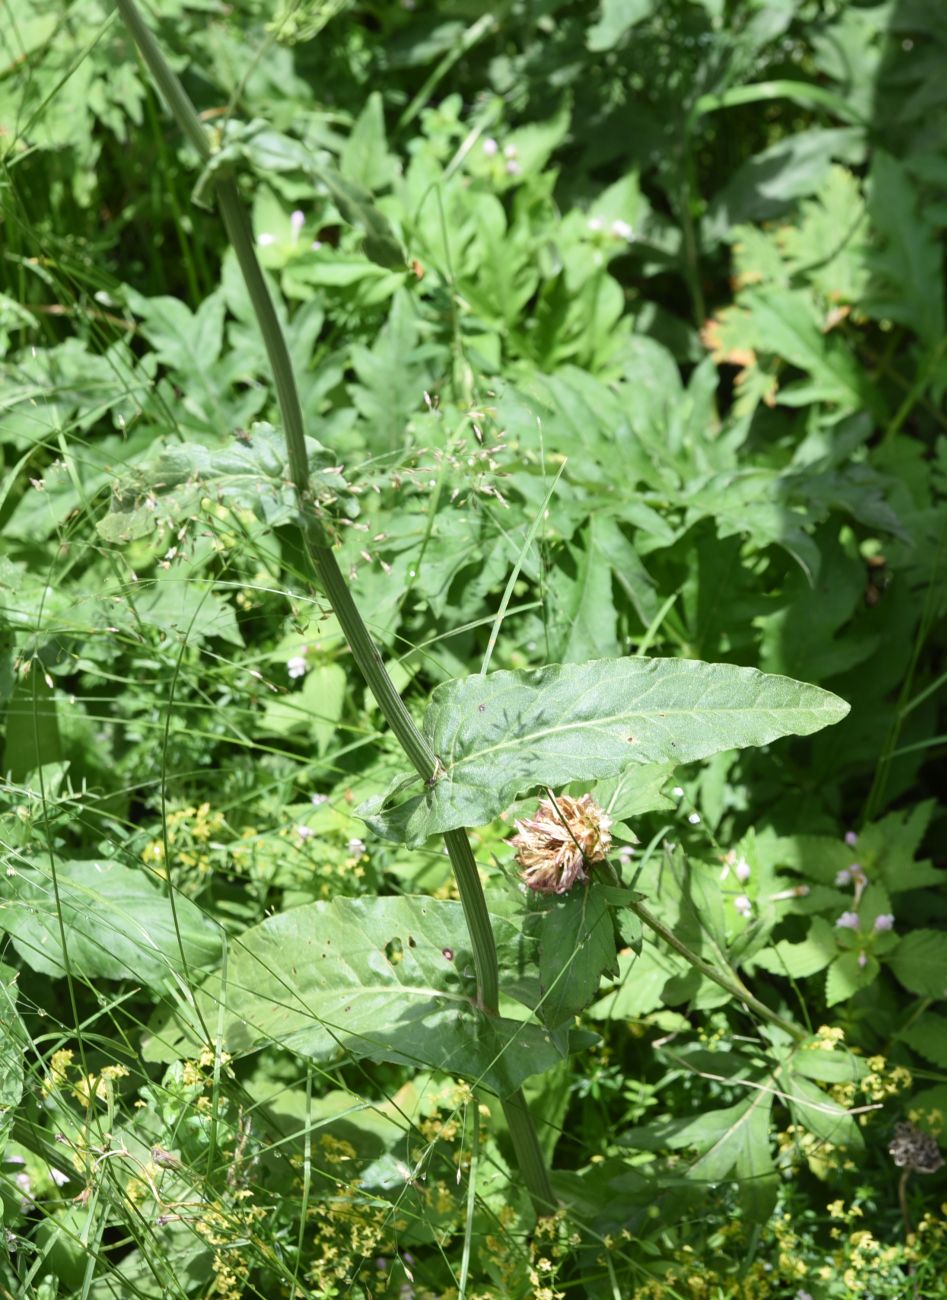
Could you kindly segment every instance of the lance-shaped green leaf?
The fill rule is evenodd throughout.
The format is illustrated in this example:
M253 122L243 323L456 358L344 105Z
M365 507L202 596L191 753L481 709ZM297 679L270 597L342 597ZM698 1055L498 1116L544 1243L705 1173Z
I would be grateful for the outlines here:
M189 898L177 897L173 906L143 870L133 869L111 860L95 861L59 861L55 867L55 887L51 869L20 867L6 878L0 891L0 928L11 936L14 948L32 969L58 978L68 971L84 979L124 979L159 987L184 971L215 963L221 952L221 931ZM68 968L61 940L64 932L68 949Z
M432 834L491 821L514 799L535 788L612 777L634 764L693 761L723 750L766 744L786 734L806 735L842 719L849 705L830 692L783 677L763 674L755 669L677 659L630 658L551 666L537 671L505 671L448 682L434 690L423 724L424 735L440 758L443 771L431 786L396 803L398 791L364 806L361 813L378 833L416 846Z
M549 1033L537 1025L485 1014L475 1006L476 984L466 925L460 903L406 897L340 898L299 907L269 919L243 933L230 958L225 984L218 982L209 997L221 997L225 1003L224 1042L230 1052L250 1051L274 1042L307 1056L326 1061L344 1054L427 1067L480 1082L500 1095L509 1095L531 1074L547 1070L562 1058ZM510 921L493 918L500 958L519 944L519 933ZM217 1007L209 1003L204 1013L216 1019Z

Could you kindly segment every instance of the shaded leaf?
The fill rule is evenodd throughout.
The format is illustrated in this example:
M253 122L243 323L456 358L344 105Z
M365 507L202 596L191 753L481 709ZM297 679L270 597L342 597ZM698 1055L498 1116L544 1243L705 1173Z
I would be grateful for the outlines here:
M564 896L554 898L542 918L539 941L539 968L543 999L539 1010L545 1025L555 1029L583 1010L596 994L602 975L607 972L617 973L614 931L605 889L593 882L586 888L574 889Z
M923 997L938 998L947 997L947 934L941 931L918 929L902 938L896 950L888 959L888 963L899 981L911 992Z
M188 898L176 897L174 904L150 881L144 870L131 869L113 861L63 861L56 864L59 905L68 948L69 965L74 975L84 978L125 979L159 987L173 974L216 963L221 953L221 932ZM11 936L16 949L31 968L58 978L66 973L56 896L49 871L19 867L15 875L3 878L0 927Z

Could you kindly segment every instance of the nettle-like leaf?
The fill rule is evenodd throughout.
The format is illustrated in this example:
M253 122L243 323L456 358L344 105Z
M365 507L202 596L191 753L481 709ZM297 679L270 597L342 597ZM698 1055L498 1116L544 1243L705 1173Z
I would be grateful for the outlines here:
M167 522L175 525L197 513L204 498L251 511L273 527L295 517L296 508L286 460L284 437L269 424L259 423L233 444L214 448L195 442L178 443L162 448L154 458L114 486L110 511L95 527L106 541L124 543L145 537ZM306 438L311 488L320 504L330 504L345 487L341 469L333 464L331 455L315 440Z
M539 971L543 998L539 1011L545 1024L552 1029L557 1028L585 1008L597 992L602 974L617 972L614 929L605 888L593 882L588 888L572 890L564 896L552 899L541 921L539 943Z
M441 760L442 772L423 792L403 797L404 782L386 797L362 806L361 813L379 834L416 845L432 835L465 826L485 825L517 797L535 788L616 776L634 763L691 762L722 750L765 744L787 734L807 735L842 719L849 706L838 697L819 688L742 667L685 660L629 658L468 677L443 684L434 691L423 724L424 735Z
M63 976L67 969L60 928L60 915L68 949L68 967L82 979L124 979L161 988L172 975L217 963L221 950L221 931L188 899L179 896L173 904L141 870L134 870L114 861L62 861L55 864L58 898L49 869L20 867L3 882L0 927L9 934L18 953L31 968L49 976Z
M429 1068L477 1081L502 1096L511 1093L530 1075L548 1069L562 1058L549 1033L537 1025L485 1014L474 1006L476 989L466 924L460 903L408 897L339 898L295 908L246 930L232 954L224 983L217 986L224 1005L224 1043L231 1052L250 1051L275 1042L316 1060L332 1059L342 1054ZM511 921L494 917L493 928L501 955L517 948L520 935ZM207 1014L216 1017L218 1008L209 1002Z
M683 1057L691 1069L711 1068L714 1072L744 1083L745 1090L734 1105L705 1111L699 1115L633 1129L623 1140L633 1147L644 1149L694 1150L697 1157L686 1170L686 1180L711 1189L730 1176L737 1179L744 1215L755 1220L766 1219L773 1210L778 1184L771 1154L769 1128L775 1090L773 1075L763 1075L738 1054L709 1053L698 1050Z
M940 999L947 998L947 935L941 931L919 929L905 936L888 959L888 963L899 981L911 992L923 997Z

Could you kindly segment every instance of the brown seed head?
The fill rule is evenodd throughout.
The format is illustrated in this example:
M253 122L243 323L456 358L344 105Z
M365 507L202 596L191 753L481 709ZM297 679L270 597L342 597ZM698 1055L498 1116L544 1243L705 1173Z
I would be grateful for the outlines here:
M563 795L540 801L535 817L516 821L517 834L510 842L516 850L516 859L526 886L540 893L565 893L578 881L587 880L586 865L605 859L611 844L611 820L587 793L578 799Z

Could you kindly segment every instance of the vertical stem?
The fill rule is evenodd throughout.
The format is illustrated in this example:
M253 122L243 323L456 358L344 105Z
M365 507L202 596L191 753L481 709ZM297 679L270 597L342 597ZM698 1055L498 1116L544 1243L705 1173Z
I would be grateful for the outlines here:
M235 182L224 177L215 183L221 215L247 285L273 375L284 428L290 472L300 511L300 525L306 549L345 635L357 665L392 730L420 776L426 781L436 780L440 770L439 759L417 727L388 674L342 574L310 491L304 424L291 359L270 293L256 255L251 228ZM494 936L476 866L466 832L458 828L443 837L453 866L473 949L479 1004L484 1013L498 1013L498 967ZM210 145L194 107L148 27L144 24L133 0L116 0L116 5L177 122L204 162L211 157ZM555 1200L541 1150L523 1094L520 1089L503 1103L514 1151L537 1213L548 1213Z

